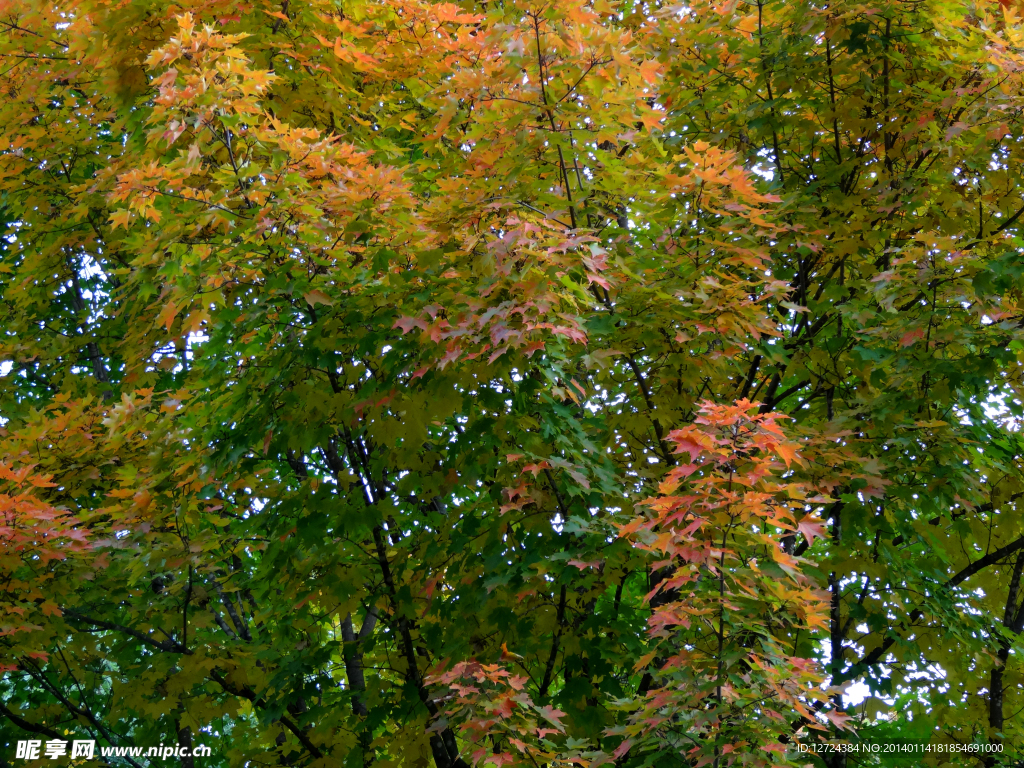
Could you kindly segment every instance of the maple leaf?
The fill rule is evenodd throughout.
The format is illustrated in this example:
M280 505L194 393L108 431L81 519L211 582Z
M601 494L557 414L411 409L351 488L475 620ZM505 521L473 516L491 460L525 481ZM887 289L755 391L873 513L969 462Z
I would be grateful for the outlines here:
M127 229L132 215L130 209L118 209L110 214L108 219L114 227L119 227Z
M820 519L808 517L805 517L797 523L797 530L803 534L808 544L813 544L815 538L826 538L826 533L824 524Z
M170 301L165 304L157 318L156 322L169 330L179 310L179 304L175 301Z
M586 490L590 490L591 484L587 477L577 470L570 469L566 471L576 482Z
M825 711L825 717L838 728L842 730L851 730L850 724L854 718L844 713L834 710Z
M628 753L634 743L632 739L624 739L615 749L612 756L616 760L618 760Z
M901 346L906 347L913 345L917 339L924 339L925 333L924 329L918 328L909 331L903 334L900 341Z
M318 304L322 304L330 306L334 304L333 300L325 293L318 289L314 289L304 294L304 299L311 308Z
M490 711L499 718L508 719L513 716L516 705L514 701L509 696L502 696L496 700L492 700L489 705Z
M392 327L401 329L403 334L407 333L417 326L422 329L426 329L426 324L421 320L409 317L399 317Z
M774 450L784 461L788 468L794 461L802 465L804 463L797 451L797 448L784 442L781 442L774 445Z
M505 487L503 490L509 500L513 501L518 497L526 495L528 492L528 488L522 480L519 485L515 487Z
M677 454L684 453L689 453L693 463L704 452L704 446L694 440L686 433L682 431L676 431L669 434L668 438L677 445L673 452Z
M649 132L653 132L655 129L659 129L665 117L665 113L650 109L644 109L637 119L640 121Z
M524 349L525 356L528 358L532 357L535 352L545 349L546 342L539 340L528 343Z
M640 65L639 70L642 77L648 83L653 85L657 83L659 73L662 65L656 60L648 60Z
M604 561L600 560L590 561L584 561L576 559L569 559L568 564L576 567L582 570L591 568L598 569L600 568Z
M741 18L740 20L736 25L736 29L740 31L748 40L752 40L752 33L757 32L759 27L759 23L757 15L752 15Z
M646 666L657 657L659 651L653 651L643 655L635 662L633 667L634 671L638 671Z

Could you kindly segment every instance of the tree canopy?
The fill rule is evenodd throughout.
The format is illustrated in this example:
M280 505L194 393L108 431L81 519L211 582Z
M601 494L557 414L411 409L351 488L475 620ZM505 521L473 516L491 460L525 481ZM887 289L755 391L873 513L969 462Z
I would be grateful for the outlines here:
M0 736L12 756L16 740L89 738L104 746L208 745L213 753L183 766L410 766L848 766L847 756L798 750L833 739L907 739L970 751L920 753L919 765L1011 765L1024 735L1024 450L1016 424L1024 414L1024 29L1016 3L945 0L646 2L631 0L289 0L243 4L221 0L0 0ZM146 766L147 761L96 754L92 764Z

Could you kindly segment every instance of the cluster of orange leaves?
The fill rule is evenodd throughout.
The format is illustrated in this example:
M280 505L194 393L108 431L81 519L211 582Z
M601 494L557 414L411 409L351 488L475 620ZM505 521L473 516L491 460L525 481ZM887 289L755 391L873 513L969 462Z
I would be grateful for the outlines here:
M566 750L564 745L553 742L550 737L565 736L565 727L560 720L567 714L549 705L540 706L535 703L526 688L527 678L510 672L504 664L484 664L471 660L456 663L444 671L437 671L429 677L430 684L444 687L449 692L442 702L445 714L430 729L437 730L447 726L448 720L461 721L462 736L477 746L471 755L472 764L491 763L495 765L539 764L596 766L608 760L594 760L595 753L585 753L579 750ZM502 662L517 658L503 646Z
M667 435L682 463L672 468L659 486L660 494L639 504L640 515L620 528L620 534L658 558L651 565L665 575L648 595L648 601L665 592L648 621L652 650L636 664L660 681L642 701L630 724L615 731L625 737L618 754L627 751L637 737L678 730L681 717L691 735L702 737L679 747L680 754L700 765L730 754L727 765L750 744L766 744L751 764L775 765L786 750L779 737L792 733L792 712L814 728L818 722L808 705L811 699L825 700L816 661L793 652L796 635L827 627L828 593L819 590L803 569L807 561L791 553L799 535L811 542L825 533L814 508L827 501L800 484L786 481L791 464L802 461L798 445L788 440L778 422L782 415L759 412L758 404L743 400L729 406L704 403L694 423ZM754 704L758 717L737 717Z
M44 615L60 615L59 609L47 600L37 573L53 560L65 560L71 554L88 549L90 545L86 531L68 511L54 506L39 496L40 491L55 487L49 475L37 473L33 464L19 462L14 456L0 462L0 578L4 599L0 600L0 637L41 629L28 620L28 614L35 611L34 601L42 601L41 610ZM16 669L16 665L0 662L0 672ZM27 655L46 659L46 653L35 651Z

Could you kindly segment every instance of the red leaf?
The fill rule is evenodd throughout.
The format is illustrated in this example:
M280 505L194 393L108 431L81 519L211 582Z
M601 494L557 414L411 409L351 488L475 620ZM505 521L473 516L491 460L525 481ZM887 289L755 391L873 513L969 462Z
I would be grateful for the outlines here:
M808 516L803 519L797 524L797 528L805 537L809 545L813 543L815 537L826 539L826 534L824 524L819 520Z
M924 338L925 334L924 329L919 328L910 331L904 334L901 339L901 346L906 347L911 346L916 340Z
M564 730L562 725L559 721L560 718L565 716L565 712L556 709L549 705L541 708L540 711L541 715L552 724L559 728L559 733Z
M407 317L399 317L391 328L398 328L402 330L403 335L409 332L415 327L419 327L424 330L426 326L423 321L415 318Z
M695 462L705 448L684 434L682 430L677 430L669 434L668 438L677 444L673 454L679 454L685 452L689 452L691 457L691 462Z
M620 744L613 753L613 757L617 760L627 753L631 747L633 743L632 739L627 739L620 743Z
M844 730L848 730L849 728L848 724L852 719L852 717L843 713L836 711L830 711L825 713L826 718L837 727Z
M508 698L503 698L498 703L495 709L496 714L503 718L508 718L512 717L514 708L514 702Z
M524 349L527 358L530 358L536 352L545 348L545 343L542 341L535 341L528 344Z

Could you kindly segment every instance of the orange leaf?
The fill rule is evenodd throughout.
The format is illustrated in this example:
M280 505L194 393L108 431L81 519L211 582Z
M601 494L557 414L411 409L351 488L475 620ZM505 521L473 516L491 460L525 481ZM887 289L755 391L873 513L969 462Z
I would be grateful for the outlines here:
M780 443L775 446L775 451L785 462L788 468L795 459L799 465L804 463L797 453L797 449L784 443Z
M157 323L164 326L168 330L169 330L179 309L176 302L172 301L165 305L157 319Z
M332 306L334 302L326 293L318 289L314 289L304 295L306 302L312 307L318 304L324 304L330 306Z
M640 73L644 80L651 84L656 84L661 65L657 60L649 60L640 65Z

